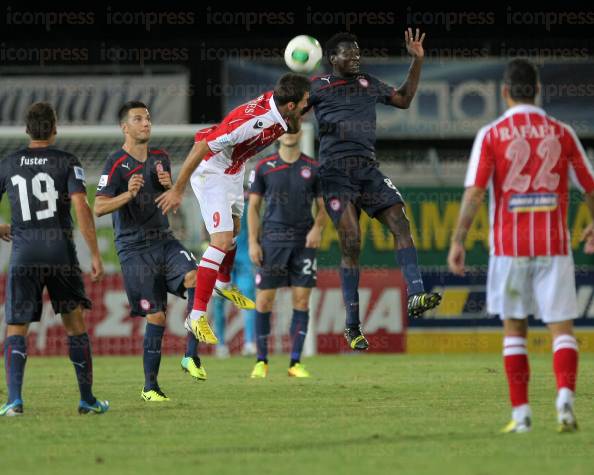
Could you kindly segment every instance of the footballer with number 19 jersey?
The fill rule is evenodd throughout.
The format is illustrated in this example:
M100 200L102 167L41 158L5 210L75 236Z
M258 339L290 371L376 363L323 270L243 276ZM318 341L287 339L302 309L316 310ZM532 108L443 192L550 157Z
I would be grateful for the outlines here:
M73 205L81 232L89 248L92 265L91 281L98 281L104 273L97 242L93 217L87 201L84 171L78 157L53 146L57 132L57 120L54 108L48 102L36 102L27 110L26 125L30 141L28 146L11 154L2 160L0 168L0 196L7 193L11 210L11 224L9 233L1 238L13 242L6 289L5 316L7 327L7 335L4 345L4 359L8 389L8 402L0 408L0 416L23 415L22 387L27 357L26 337L30 323L41 321L43 305L43 292L46 287L54 312L60 314L67 334L69 355L75 369L80 391L79 413L105 413L109 408L109 402L95 399L92 392L93 370L90 341L84 322L84 309L91 309L91 303L86 294L73 236L74 225L70 210Z

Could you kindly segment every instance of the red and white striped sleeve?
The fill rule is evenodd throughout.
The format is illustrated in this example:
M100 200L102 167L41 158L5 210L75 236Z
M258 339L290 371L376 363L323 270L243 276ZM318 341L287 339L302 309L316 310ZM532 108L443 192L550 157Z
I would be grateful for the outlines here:
M574 184L580 189L586 193L590 193L594 191L594 172L588 156L574 130L568 124L563 124L565 129L568 150L566 152L568 156L570 164L570 176Z
M228 147L233 147L257 136L262 132L262 127L255 124L260 120L258 116L252 115L243 115L224 122L216 126L198 131L195 136L195 143L205 139L212 153L217 153Z
M475 139L471 153L465 181L465 187L472 187L487 188L489 182L493 172L495 163L491 140L491 126L489 125L480 129Z

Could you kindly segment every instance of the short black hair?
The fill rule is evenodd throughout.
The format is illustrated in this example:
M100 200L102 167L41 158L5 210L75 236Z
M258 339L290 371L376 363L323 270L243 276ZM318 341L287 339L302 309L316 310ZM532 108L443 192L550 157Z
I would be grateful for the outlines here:
M120 123L124 122L127 119L128 113L131 109L138 108L144 108L148 110L148 106L144 103L140 101L128 101L123 104L120 108L118 112L118 118Z
M284 105L290 102L298 102L303 98L304 94L310 90L311 85L310 81L307 77L293 73L286 73L278 81L274 89L274 94L275 100L278 105Z
M526 59L517 58L510 61L505 68L504 77L504 84L508 86L511 99L515 101L533 101L536 97L539 78L538 70L533 63Z
M346 32L339 32L331 37L325 44L325 50L326 58L330 63L330 56L337 54L337 48L340 43L353 43L358 41L357 36L353 34Z
M26 129L26 133L34 140L48 140L54 132L56 128L57 118L56 113L52 105L47 102L35 102L27 110L25 119Z

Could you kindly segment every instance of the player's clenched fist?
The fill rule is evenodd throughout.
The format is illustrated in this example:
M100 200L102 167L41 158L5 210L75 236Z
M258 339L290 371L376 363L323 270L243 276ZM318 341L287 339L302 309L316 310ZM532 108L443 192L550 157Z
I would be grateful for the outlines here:
M162 172L158 172L158 180L161 185L166 189L168 190L173 186L171 176L169 172L167 171L160 171Z
M134 199L138 193L140 189L144 184L144 180L142 176L143 175L133 175L129 181L128 184L128 190L131 194Z

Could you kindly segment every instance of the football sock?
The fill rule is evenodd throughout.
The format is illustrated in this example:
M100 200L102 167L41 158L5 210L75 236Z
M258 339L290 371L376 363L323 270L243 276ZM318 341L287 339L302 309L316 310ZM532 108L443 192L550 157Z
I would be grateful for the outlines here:
M193 334L189 333L187 335L185 357L194 357L198 355L198 341ZM187 303L186 314L191 313L193 305L195 290L194 288L187 288Z
M565 403L573 404L573 396L575 391L577 374L578 360L578 345L575 336L565 334L556 337L553 342L553 364L556 380L558 393L557 404L558 409L562 408Z
M26 338L20 335L13 335L6 338L4 345L4 358L6 379L8 390L8 404L18 399L22 399L22 387L23 383L25 366L27 357Z
M263 361L268 362L267 358L268 354L268 337L270 333L270 322L271 312L260 312L256 311L256 322L255 320L256 332L257 358L258 361Z
M187 335L186 346L185 357L194 357L198 356L198 341L192 333L188 333Z
M204 252L197 269L195 295L193 307L194 311L190 314L192 319L198 319L201 314L205 312L216 281L219 268L226 254L225 252L211 245Z
M219 267L217 276L215 286L219 288L222 288L230 286L231 277L231 273L233 266L235 258L237 247L235 242L236 240L234 237L233 247L227 251Z
M523 405L528 404L528 385L530 374L526 338L513 336L504 337L504 347L503 352L505 369L508 381L511 404L515 408Z
M161 358L161 345L165 327L157 325L147 322L144 337L144 346L143 361L145 380L144 391L154 390L158 390L159 386L157 380Z
M360 273L358 268L351 268L341 267L340 272L341 284L344 302L346 310L346 327L357 327L360 325L359 312L359 293L358 295L359 277Z
M290 334L292 342L291 357L291 366L300 361L308 326L309 316L308 311L302 311L294 309L290 328Z
M190 314L193 308L193 305L195 297L195 288L188 288L187 291L187 298L186 315Z
M396 251L397 261L401 271L406 281L408 294L409 296L424 292L424 286L421 274L418 265L417 252L415 247L409 247L411 248L399 249Z
M82 400L89 404L93 404L97 401L92 392L93 372L91 349L90 341L87 333L74 336L68 336L69 356L74 367L81 397Z
M531 419L532 417L531 409L529 404L523 404L519 406L513 407L512 412L512 419L518 422L525 422L526 417L527 418Z

